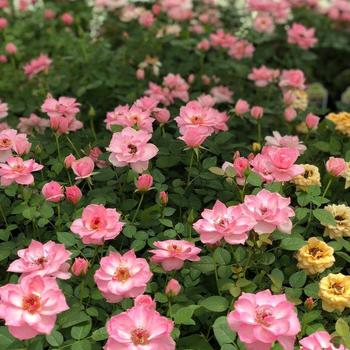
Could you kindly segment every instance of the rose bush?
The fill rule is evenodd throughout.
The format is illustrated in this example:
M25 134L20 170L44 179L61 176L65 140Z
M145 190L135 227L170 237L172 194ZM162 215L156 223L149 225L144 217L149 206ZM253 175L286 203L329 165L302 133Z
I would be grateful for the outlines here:
M176 0L133 1L123 0L54 1L0 0L0 211L0 349L143 350L321 350L350 349L349 323L350 293L350 193L350 79L348 63L350 38L350 3L346 0L248 0L244 1Z

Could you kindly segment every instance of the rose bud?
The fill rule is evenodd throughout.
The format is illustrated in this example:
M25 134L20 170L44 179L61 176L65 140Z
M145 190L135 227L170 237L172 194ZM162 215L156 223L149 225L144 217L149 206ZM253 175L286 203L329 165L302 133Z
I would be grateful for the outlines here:
M326 168L327 172L336 177L342 174L346 169L346 163L343 158L330 157L326 163Z
M73 171L76 176L75 178L76 180L80 179L84 179L89 177L91 176L95 166L94 161L89 157L83 157L83 158L73 161L71 165Z
M76 276L86 275L89 265L89 261L83 258L75 258L74 262L71 268L73 274Z
M46 201L58 203L64 198L63 188L59 183L55 181L51 181L51 182L46 183L43 187L41 192Z
M305 119L305 122L308 128L311 129L316 129L318 126L320 119L321 118L311 113L308 113Z
M308 311L311 311L312 310L314 306L314 302L312 297L308 297L305 302L305 306Z
M66 169L67 169L71 168L73 161L77 160L76 159L74 155L73 154L69 154L69 155L65 157L64 161L64 165Z
M250 112L252 117L252 118L257 119L261 119L263 117L264 111L263 107L259 106L253 106Z
M289 107L285 109L284 113L284 117L287 122L291 122L292 121L297 117L297 113L295 109L291 107Z
M181 290L181 286L177 280L175 279L171 279L168 283L165 289L165 294L166 294L171 297L177 296L180 292Z
M12 43L8 43L7 45L6 43L5 49L7 53L12 55L16 54L17 50L17 49L16 45Z
M249 112L250 107L247 101L243 100L244 99L240 99L236 102L235 109L235 113L239 116L241 116L248 112Z
M66 199L71 202L75 205L78 203L82 196L82 193L78 186L74 185L74 186L65 187Z
M168 202L168 195L165 191L161 191L163 192L160 192L159 196L161 204L164 206L166 206Z
M153 177L149 174L142 174L144 175L140 175L137 180L137 190L140 192L145 192L149 191L153 184Z

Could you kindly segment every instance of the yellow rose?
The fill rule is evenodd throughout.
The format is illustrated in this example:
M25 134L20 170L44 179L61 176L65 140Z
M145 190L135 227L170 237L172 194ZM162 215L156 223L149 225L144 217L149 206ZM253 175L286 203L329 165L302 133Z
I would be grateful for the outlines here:
M307 244L299 249L295 256L298 261L297 267L304 270L308 274L313 274L320 273L334 264L335 260L333 255L334 249L326 244L325 242L321 241L314 237L309 239Z
M316 185L320 186L321 184L320 179L320 175L318 167L308 164L299 164L304 167L305 171L304 173L293 178L292 181L296 186L299 190L306 191L308 187L312 185Z
M350 113L346 112L342 112L337 114L333 113L328 114L326 118L331 121L335 124L335 129L341 133L346 134L344 135L350 136Z
M319 296L322 301L322 307L325 311L332 312L336 310L343 311L345 307L350 307L350 276L346 276L340 273L338 274L330 274L326 277L322 278L319 284Z
M342 173L339 175L344 178L345 178L346 182L345 180L345 189L346 189L350 187L350 162L347 162L346 165L346 170Z
M324 233L325 236L329 236L331 238L350 237L350 207L343 204L341 205L327 205L324 209L331 213L336 222L336 226L330 225L326 225Z
M302 90L297 90L297 89L292 91L293 99L294 97L293 102L291 105L294 109L305 110L307 110L306 109L308 105L308 95L306 91Z

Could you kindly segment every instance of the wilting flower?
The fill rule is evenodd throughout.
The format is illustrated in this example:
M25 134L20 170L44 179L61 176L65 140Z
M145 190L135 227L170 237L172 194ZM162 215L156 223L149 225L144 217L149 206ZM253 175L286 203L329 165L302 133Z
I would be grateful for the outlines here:
M161 265L165 271L178 270L182 268L186 260L193 261L199 261L200 259L198 255L202 249L196 247L193 243L183 240L167 240L165 241L158 241L153 243L157 249L149 250L150 253L155 254L151 257L151 261Z
M332 215L335 221L335 225L331 225L327 224L325 227L324 235L329 237L333 239L344 237L350 237L350 207L343 204L339 205L332 204L334 205L329 205L323 208L327 211Z
M246 195L242 207L243 212L246 216L250 216L256 223L252 229L259 234L264 234L271 233L277 229L282 232L289 234L292 228L292 221L289 219L295 215L294 210L290 207L291 199L283 197L278 193L269 191L265 189L263 189L255 195Z
M107 323L108 340L104 348L106 350L116 350L123 349L128 350L141 349L143 348L148 349L175 350L176 345L171 336L171 333L173 329L173 322L165 317L160 315L155 309L146 304L139 304L128 310L112 317Z
M308 243L299 249L296 254L296 258L298 261L297 267L304 270L308 274L312 274L321 273L334 264L335 260L333 254L335 250L324 242L312 236L308 241Z
M332 273L321 279L319 286L319 296L322 301L322 307L326 312L342 311L346 308L350 308L350 276L346 276L340 273L336 274L332 274Z
M315 46L318 41L316 37L315 36L315 28L307 28L301 24L299 23L293 23L293 24L287 31L288 39L288 43L293 44L295 44L301 48L305 50L306 50Z
M7 164L0 164L0 180L2 186L9 186L14 182L21 185L29 185L34 182L34 178L31 173L42 169L43 165L36 163L34 159L30 159L25 161L19 157L10 157L6 160Z
M72 272L75 276L79 276L86 275L87 271L89 267L89 261L83 258L75 258L74 262L71 268Z
M143 130L135 131L137 130L127 127L120 132L114 133L107 151L111 152L109 159L112 164L117 167L123 167L129 165L136 172L140 173L147 169L150 158L151 160L158 152L158 148L154 145L147 142L151 139L152 135Z
M43 72L47 73L51 64L52 64L52 60L46 55L45 54L41 54L38 58L32 59L29 63L25 64L24 69L24 71L28 78L31 79L38 74L38 73Z
M300 164L304 169L304 173L297 176L292 179L291 182L292 182L296 185L297 189L304 191L307 191L308 187L311 186L321 186L320 175L319 170L316 166L309 164Z
M56 319L58 314L69 309L63 293L59 288L54 277L29 276L20 280L19 284L8 284L0 288L0 296L1 300L0 309L0 318L4 320L9 332L15 337L21 340L31 339L39 334L45 334L49 335L55 326Z
M46 201L53 202L60 202L64 197L64 193L63 188L58 182L54 181L50 181L44 185L41 192Z
M300 350L346 350L346 348L342 345L339 347L335 347L331 342L331 337L329 333L325 331L317 331L306 337L300 340L299 343L301 345Z
M248 237L248 232L253 228L256 223L254 219L251 215L245 215L240 205L227 207L221 202L217 200L214 205L213 209L205 209L201 214L202 218L193 224L193 227L200 235L201 242L208 244L215 244L223 239L230 244L244 244Z
M107 256L102 258L100 262L100 268L95 272L94 279L99 289L108 302L113 303L119 302L125 298L134 298L144 293L148 282L149 282L152 276L152 273L147 262L144 258L137 258L134 251L132 249L123 255L116 252L112 252Z
M52 241L50 241L44 244L33 239L28 247L28 248L19 250L17 254L20 258L11 263L7 271L21 273L23 277L30 275L36 275L53 277L63 279L70 279L69 266L66 260L69 260L71 253L67 250L63 244L58 244Z
M122 229L125 223L119 222L120 214L115 209L109 208L105 208L103 205L91 204L84 208L82 213L82 217L73 221L70 228L72 232L77 234L81 237L84 244L89 244L102 245L105 240L111 240L118 236Z
M269 350L275 341L279 342L284 350L293 350L295 339L301 328L297 315L294 309L294 305L288 301L285 294L272 295L269 289L254 294L248 293L243 293L234 304L234 310L228 315L227 320L230 328L235 331L248 350Z
M71 166L71 167L73 171L76 176L75 178L76 180L88 178L93 174L93 172L95 164L93 160L89 157L83 157L83 158L72 161Z

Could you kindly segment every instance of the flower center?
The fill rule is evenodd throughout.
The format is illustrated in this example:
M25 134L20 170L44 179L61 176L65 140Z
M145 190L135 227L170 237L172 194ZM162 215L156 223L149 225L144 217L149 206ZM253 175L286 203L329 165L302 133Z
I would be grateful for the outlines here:
M333 290L334 294L338 295L342 295L344 292L345 288L343 284L339 282L337 283L335 283L331 285L331 289Z
M44 267L44 265L47 261L48 260L44 257L39 257L41 258L36 259L35 263L38 265L42 265L40 266Z
M273 314L271 306L258 306L256 310L256 321L261 324L261 325L266 326L270 325L272 321L272 314Z
M137 147L134 145L130 144L128 145L129 153L132 154L136 154L137 150Z
M27 311L32 314L36 313L40 308L41 306L40 298L38 295L32 294L28 296L23 297L22 306L23 310Z
M139 118L138 115L133 115L133 117L132 115L130 119L136 124L139 122Z
M113 275L113 280L117 280L119 282L125 282L130 278L130 274L128 269L125 267L119 267L115 272L114 277Z
M171 252L175 254L180 253L182 252L182 248L179 246L175 244L172 244L168 245L168 251Z
M12 143L10 139L4 138L0 140L0 146L3 147L7 147L11 146Z
M308 178L313 176L313 172L309 170L305 170L304 174L303 175L304 178L307 179L308 179Z
M338 221L343 221L346 219L341 215L337 215L336 217L335 215L335 220Z
M192 117L191 120L193 124L202 124L203 120L202 116L196 115Z
M92 230L96 230L99 229L101 222L101 221L99 217L96 217L92 219L90 223L91 227Z
M312 255L313 258L317 259L321 258L324 254L323 250L317 247L314 247L309 249L309 254Z
M145 329L141 328L137 328L131 332L131 339L134 345L145 345L149 344L149 334Z

